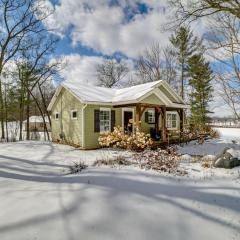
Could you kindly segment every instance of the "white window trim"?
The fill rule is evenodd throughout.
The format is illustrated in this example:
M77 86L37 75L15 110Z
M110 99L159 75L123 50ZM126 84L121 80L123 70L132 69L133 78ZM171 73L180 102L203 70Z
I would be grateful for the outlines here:
M101 131L101 127L100 122L101 121L99 118L99 123L100 133L106 133L111 132L111 113L111 108L105 108L101 107L100 109L100 113L102 111L108 111L109 113L109 128L110 130L108 131Z
M55 112L54 114L54 118L57 122L58 121L60 117L60 113L59 112ZM58 113L58 118L56 118L56 116Z
M78 113L77 109L73 109L72 111L71 109L71 119L73 120L77 120L79 118L77 117L73 117L73 112L74 112Z
M154 121L153 122L149 122L149 114L148 117L148 123L150 124L154 124L156 121L155 110L151 109L147 110L148 113L153 113L154 117Z
M177 130L178 128L178 113L175 111L167 111L166 114L166 124L167 126L167 116L168 114L172 114L176 115L176 127L174 128L170 127L172 128L170 128L166 126L169 131L170 130Z

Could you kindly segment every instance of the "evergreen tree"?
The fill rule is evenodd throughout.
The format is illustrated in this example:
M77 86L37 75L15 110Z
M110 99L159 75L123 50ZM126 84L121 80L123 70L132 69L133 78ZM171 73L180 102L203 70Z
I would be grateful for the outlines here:
M194 37L192 32L189 27L187 27L181 26L170 38L170 42L171 42L174 48L172 54L176 56L177 62L178 67L179 65L179 79L181 87L181 94L182 98L185 98L185 93L184 88L187 83L188 73L188 59L195 54L202 52L203 52L204 47L203 49L202 41L200 40L196 37Z
M193 123L203 129L204 129L209 119L208 114L211 113L209 109L209 103L212 99L212 95L213 89L211 82L212 78L213 78L211 69L208 62L205 62L204 58L202 54L196 54L191 57L188 61L188 65L189 65L188 69L189 73L189 84L192 89L190 96L191 112L191 119Z

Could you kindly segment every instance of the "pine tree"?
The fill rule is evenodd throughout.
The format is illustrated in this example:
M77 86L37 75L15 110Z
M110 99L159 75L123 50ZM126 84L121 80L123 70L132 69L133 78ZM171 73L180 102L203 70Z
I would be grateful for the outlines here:
M179 79L181 87L181 94L182 98L185 98L185 93L184 88L187 83L188 73L188 59L195 54L202 52L203 52L204 47L203 49L202 41L195 37L189 27L187 27L181 26L170 38L170 42L171 42L174 48L173 54L176 56L179 68L179 75L180 75Z
M201 127L199 128L204 129L209 119L208 114L212 112L209 109L209 103L212 99L212 95L213 89L211 82L213 77L212 75L212 71L210 68L209 63L205 61L202 54L196 54L191 57L188 61L189 68L188 66L189 75L190 79L189 80L189 84L192 89L190 96L191 112L191 119L195 126Z

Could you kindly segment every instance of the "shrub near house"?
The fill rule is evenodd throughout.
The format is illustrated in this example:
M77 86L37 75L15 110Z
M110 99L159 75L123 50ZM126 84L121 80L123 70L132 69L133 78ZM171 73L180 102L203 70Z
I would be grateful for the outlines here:
M148 136L143 134L151 133L151 137L156 140L167 141L167 130L174 131L183 129L184 121L183 109L189 108L180 97L165 81L157 81L121 89L113 89L83 85L76 82L67 81L62 83L57 90L52 99L48 108L51 113L52 125L52 137L53 141L62 141L71 144L77 145L84 149L91 149L100 147L98 139L102 134L112 132L115 126L119 126L129 134L127 142L131 144L133 148L140 148L148 144ZM133 134L137 128L140 130ZM133 122L137 124L133 127Z
M120 127L115 127L113 132L102 134L99 138L99 142L100 146L107 147L117 147L125 149L138 150L143 150L148 147L150 147L153 143L152 139L150 138L150 134L145 134L147 133L141 132L137 127L134 133L130 135L123 131L124 130Z

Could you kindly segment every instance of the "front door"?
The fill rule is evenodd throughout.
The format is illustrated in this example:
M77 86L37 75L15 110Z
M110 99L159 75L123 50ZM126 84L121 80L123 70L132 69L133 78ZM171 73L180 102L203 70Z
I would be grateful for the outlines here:
M124 111L123 112L123 123L124 131L129 132L127 133L132 133L133 129L133 112L131 111L126 111L128 110Z

